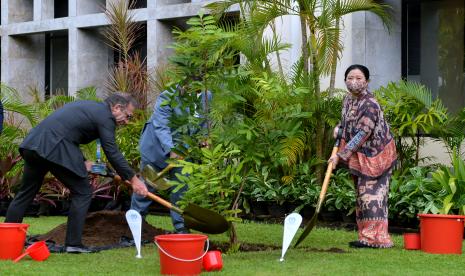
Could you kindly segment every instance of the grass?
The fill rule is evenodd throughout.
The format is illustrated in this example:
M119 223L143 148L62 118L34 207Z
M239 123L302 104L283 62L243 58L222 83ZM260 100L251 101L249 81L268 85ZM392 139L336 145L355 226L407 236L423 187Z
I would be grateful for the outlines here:
M315 228L299 249L290 248L287 252L284 262L278 262L282 251L278 250L261 252L243 252L228 254L223 254L223 270L219 273L209 273L227 275L348 275L352 274L363 275L463 275L465 270L461 264L463 260L462 255L439 255L427 254L420 251L408 251L403 249L402 237L398 235L393 236L396 246L391 249L378 250L368 249L354 249L348 248L347 243L355 239L357 234L353 231L335 230L323 228ZM160 270L158 256L154 244L142 247L142 259L135 259L135 248L128 248L103 251L96 254L83 254L79 255L65 254L52 254L49 259L43 262L36 262L27 257L16 264L10 261L0 261L0 275L158 275ZM283 226L278 224L263 224L246 222L237 225L238 234L241 241L249 243L259 243L281 245ZM32 235L46 232L65 221L65 217L42 217L40 218L26 218L24 222L31 225L28 232ZM169 217L161 217L149 216L148 221L155 226L167 229L171 228ZM308 249L328 249L333 247L342 249L348 253L315 252ZM223 235L209 235L210 239L216 241L226 241L227 237Z

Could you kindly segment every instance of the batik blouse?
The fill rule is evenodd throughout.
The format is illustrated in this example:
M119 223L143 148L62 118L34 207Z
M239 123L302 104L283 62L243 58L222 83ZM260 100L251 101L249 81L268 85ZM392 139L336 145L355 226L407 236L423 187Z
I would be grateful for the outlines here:
M397 159L395 142L391 133L388 125L384 118L383 113L378 103L371 92L365 91L356 96L350 95L346 96L343 101L342 118L340 126L343 130L341 142L339 150L337 154L348 166L351 172L356 175L372 178L376 178L382 175L394 165Z

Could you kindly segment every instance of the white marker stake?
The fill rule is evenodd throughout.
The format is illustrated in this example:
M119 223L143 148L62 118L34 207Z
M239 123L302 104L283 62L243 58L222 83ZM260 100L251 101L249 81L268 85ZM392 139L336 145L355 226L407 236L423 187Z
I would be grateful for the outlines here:
M284 256L290 244L291 244L292 240L301 224L302 220L301 214L295 213L294 213L287 215L284 221L284 232L283 237L282 254L280 260L281 262L284 261Z
M132 233L135 244L137 251L136 259L137 258L142 258L141 253L140 255L141 249L141 240L142 220L141 215L136 211L131 209L126 212L126 219Z

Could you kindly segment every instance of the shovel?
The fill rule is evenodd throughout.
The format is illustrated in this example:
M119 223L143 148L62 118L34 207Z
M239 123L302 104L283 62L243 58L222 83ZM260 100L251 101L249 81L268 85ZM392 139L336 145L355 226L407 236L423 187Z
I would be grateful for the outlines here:
M186 228L196 230L204 233L213 234L218 234L226 232L229 228L229 225L225 218L219 214L215 212L201 207L195 204L190 203L187 207L183 210L160 197L152 193L148 192L147 197L154 201L155 201L173 211L177 213L182 215ZM114 175L114 179L121 182L121 177L118 175ZM126 184L130 185L130 181L125 181Z
M166 173L174 167L173 163L169 165L159 172L154 168L150 165L146 165L143 169L141 173L141 175L144 179L146 183L147 184L151 186L157 190L166 190L172 187L173 186L169 184L167 179L163 177Z
M333 163L329 161L328 165L323 183L315 211L314 215L305 227L302 233L294 246L297 247L308 235L312 230L317 222L317 218L326 195L326 193L332 172L334 168ZM332 151L331 156L335 155L338 151L339 146L342 133L342 129L339 129L335 144Z
M195 204L190 204L183 210L173 205L169 202L154 194L149 192L147 195L147 197L157 202L171 210L182 215L184 219L185 226L189 229L193 229L204 233L213 234L218 234L223 233L229 229L229 225L225 218L217 213L207 209L201 207Z

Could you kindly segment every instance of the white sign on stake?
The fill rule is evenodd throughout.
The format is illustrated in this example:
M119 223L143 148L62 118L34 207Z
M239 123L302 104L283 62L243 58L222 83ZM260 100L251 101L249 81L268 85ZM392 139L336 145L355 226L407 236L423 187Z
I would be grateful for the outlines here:
M302 220L301 214L295 213L294 213L287 215L284 221L284 230L283 237L282 254L280 260L281 262L284 261L284 256L286 252L292 241L292 240L301 224Z
M142 220L141 215L136 211L131 209L126 212L126 219L132 233L135 244L137 251L136 259L137 258L142 258L141 253L141 240Z

